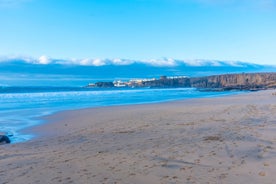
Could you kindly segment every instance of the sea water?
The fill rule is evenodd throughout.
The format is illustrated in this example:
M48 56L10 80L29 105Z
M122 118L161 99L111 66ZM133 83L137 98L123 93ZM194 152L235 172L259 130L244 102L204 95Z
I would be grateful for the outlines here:
M21 130L41 123L39 117L52 114L59 111L94 107L119 105L136 104L152 103L176 100L185 99L211 97L215 97L223 95L235 94L236 93L241 93L237 91L211 92L202 92L194 88L113 88L95 88L73 87L68 87L64 86L60 87L54 86L41 87L37 86L26 86L18 87L10 86L0 87L0 132L4 132L9 135L13 143L23 142L32 139L33 135L22 134Z

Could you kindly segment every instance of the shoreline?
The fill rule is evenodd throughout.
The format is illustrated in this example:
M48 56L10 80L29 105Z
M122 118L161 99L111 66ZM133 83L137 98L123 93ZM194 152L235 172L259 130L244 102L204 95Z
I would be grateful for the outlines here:
M3 102L2 107L6 106L11 108L1 112L2 127L2 131L4 131L10 136L13 143L17 143L27 141L34 137L32 134L23 134L21 130L23 130L29 127L34 126L41 123L37 119L37 117L41 117L48 114L53 114L60 111L75 109L79 109L102 106L117 106L121 104L130 105L135 104L156 103L192 98L219 96L226 94L242 93L237 91L217 92L201 92L193 88L181 88L165 89L161 89L129 90L115 90L85 91L77 92L73 91L69 92L47 93L49 92L24 94L18 93L7 96ZM26 99L28 103L20 103L25 101Z
M251 93L257 91L243 91L235 90L231 92L233 93L217 94L215 93L210 95L199 97L190 98L176 99L172 99L164 100L149 102L143 102L127 104L116 104L103 106L87 107L83 107L72 109L58 110L46 115L36 117L30 120L38 122L41 122L36 124L25 128L18 131L20 135L22 133L25 135L31 136L31 139L27 140L28 141L30 141L34 139L39 139L42 135L42 137L48 134L43 131L40 127L49 124L53 124L55 120L54 119L53 117L59 116L59 114L63 114L68 112L81 111L97 109L102 110L110 108L114 108L116 109L122 107L130 107L141 106L160 105L165 104L176 103L184 101L188 101L193 100L202 99L223 98L229 96L239 95ZM23 142L17 142L13 144L15 144L27 142L25 141L21 141ZM204 93L206 92L201 92Z
M26 133L30 135L33 135L33 138L27 141L31 141L34 139L38 139L42 138L46 136L57 135L57 133L52 134L54 133L45 132L45 128L48 129L48 127L52 130L51 126L59 124L58 120L63 119L62 117L66 116L71 113L76 113L76 114L84 112L89 112L93 111L97 112L104 111L111 111L115 110L118 111L128 109L133 109L133 110L141 108L145 108L147 107L151 109L152 108L160 106L165 106L169 105L173 106L177 104L184 104L195 103L199 100L200 101L204 99L209 99L209 100L217 98L222 98L233 97L237 95L245 95L258 92L259 91L238 91L237 93L233 94L229 94L215 95L207 96L196 98L178 99L170 100L165 100L153 102L140 103L130 104L118 104L106 106L87 107L76 109L72 109L62 110L46 115L34 118L36 119L36 121L42 122L38 124L33 126L22 129L20 132ZM264 91L275 91L276 93L276 90L261 90ZM58 127L59 130L62 127ZM18 142L21 143L25 143L23 142ZM76 115L79 116L81 115Z
M275 123L276 115L276 98L273 94L276 90L269 90L212 98L202 98L152 104L146 104L93 108L60 112L43 118L50 122L34 127L30 130L39 133L48 132L40 137L23 143L9 145L1 147L0 154L0 177L3 182L16 184L25 183L151 183L274 183L275 179L274 175L276 171L276 160L274 156L276 147L276 127Z

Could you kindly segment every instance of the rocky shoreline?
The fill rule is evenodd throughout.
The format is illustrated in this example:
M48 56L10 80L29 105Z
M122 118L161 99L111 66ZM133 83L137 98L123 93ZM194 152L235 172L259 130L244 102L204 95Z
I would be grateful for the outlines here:
M158 79L131 80L126 82L117 81L111 82L98 82L94 84L90 84L86 87L110 88L113 87L129 87L134 88L138 87L161 88L191 87L206 90L253 90L276 89L276 73L274 72L272 73L252 73L230 74L216 75L212 76L200 77L187 77L183 76L179 77L170 77L162 76Z

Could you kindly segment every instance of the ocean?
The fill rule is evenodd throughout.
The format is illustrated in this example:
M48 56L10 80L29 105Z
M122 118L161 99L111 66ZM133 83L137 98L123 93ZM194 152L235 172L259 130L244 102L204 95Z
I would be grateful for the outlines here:
M193 88L120 88L85 88L86 85L91 82L135 79L140 78L157 78L162 75L172 76L183 75L190 77L194 76L211 75L223 73L233 73L248 72L265 71L264 67L253 65L228 65L221 62L217 63L213 66L197 66L193 67L185 65L181 65L173 67L164 66L162 67L151 66L143 64L135 64L123 66L118 65L96 66L72 66L56 64L48 65L39 65L20 62L12 62L0 63L0 132L5 133L10 137L12 143L17 143L27 141L33 138L34 135L23 133L23 129L42 123L40 117L61 111L88 108L107 106L154 103L195 98L215 97L240 93L240 91L213 92L207 91L203 92Z

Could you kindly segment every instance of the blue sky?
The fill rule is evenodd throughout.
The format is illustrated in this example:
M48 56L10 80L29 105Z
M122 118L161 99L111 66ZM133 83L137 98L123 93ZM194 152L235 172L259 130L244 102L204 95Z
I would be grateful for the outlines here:
M0 0L0 56L39 57L43 55L53 58L67 59L102 58L146 59L161 58L189 59L234 60L264 64L276 64L276 0L92 0L88 1L68 0Z

